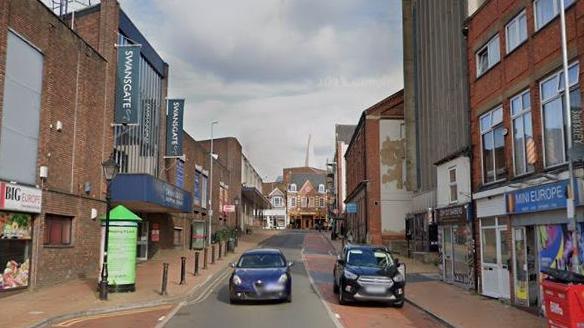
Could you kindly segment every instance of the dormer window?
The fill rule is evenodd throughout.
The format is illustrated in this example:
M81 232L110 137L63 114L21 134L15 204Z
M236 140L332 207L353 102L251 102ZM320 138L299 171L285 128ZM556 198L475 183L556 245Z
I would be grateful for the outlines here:
M325 193L325 188L324 184L320 184L318 187L318 192L321 193Z
M282 207L283 200L282 197L278 196L272 198L272 204L273 206L279 208L277 207Z
M289 189L290 192L297 192L297 185L293 183L294 184L290 184Z

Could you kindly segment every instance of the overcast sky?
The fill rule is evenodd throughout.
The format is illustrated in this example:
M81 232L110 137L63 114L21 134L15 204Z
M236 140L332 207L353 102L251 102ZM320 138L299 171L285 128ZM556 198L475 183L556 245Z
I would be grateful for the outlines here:
M334 123L356 124L362 110L400 89L403 85L402 62L401 1L393 0L120 0L121 6L170 66L169 97L186 97L185 130L197 140L208 139L210 132L209 122L216 120L220 122L215 129L215 136L236 136L243 145L244 152L261 175L270 180L282 174L282 167L303 166L308 135L312 135L314 155L311 165L323 168L327 159L333 156Z

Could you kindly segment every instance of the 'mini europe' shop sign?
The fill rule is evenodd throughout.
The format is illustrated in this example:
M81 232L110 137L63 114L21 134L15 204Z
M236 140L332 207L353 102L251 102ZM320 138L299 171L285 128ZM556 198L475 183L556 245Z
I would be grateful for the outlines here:
M564 180L556 182L517 190L506 194L508 211L510 213L524 213L544 211L556 209L565 208L567 200L568 180ZM578 203L578 197L576 197L576 203Z

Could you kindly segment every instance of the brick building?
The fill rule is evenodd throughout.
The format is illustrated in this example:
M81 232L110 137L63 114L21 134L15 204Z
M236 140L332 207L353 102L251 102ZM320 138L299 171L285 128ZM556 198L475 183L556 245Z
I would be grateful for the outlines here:
M411 194L407 191L404 183L405 135L403 108L403 89L367 109L363 112L347 149L345 156L347 164L346 170L347 190L346 204L347 228L355 242L381 244L384 238L390 240L405 240L405 225L404 218L411 208Z
M472 144L472 179L473 197L476 207L475 232L476 247L480 252L476 262L480 293L487 296L508 299L514 304L535 309L541 309L542 300L539 283L543 277L539 270L549 267L578 270L573 266L572 236L567 227L566 192L568 183L565 114L563 98L565 92L562 69L560 23L558 2L549 0L525 1L492 0L483 2L468 20L468 65L470 93ZM581 95L579 61L582 57L584 29L582 31L584 1L565 0L568 44L569 76L572 116L581 117ZM582 168L578 163L575 176L582 176ZM582 226L577 223L577 234L581 240ZM577 207L576 216L582 216L582 208ZM581 191L581 178L575 181Z
M342 218L345 214L345 205L344 201L347 195L346 184L346 168L347 164L345 159L345 155L353 134L356 127L355 125L351 125L335 124L335 151L334 158L329 171L329 175L332 179L332 190L331 195L332 199L331 204L331 212L337 217Z
M243 230L247 227L252 226L262 226L263 220L263 216L262 211L270 207L270 202L262 195L262 179L251 163L243 153L242 146L236 138L229 137L214 139L214 153L218 155L218 162L222 164L229 173L228 177L224 182L228 189L224 189L226 197L224 203L226 205L235 205L235 213L223 213L229 225L236 226ZM210 140L205 140L200 142L207 151L210 151ZM216 210L221 209L218 206Z
M320 224L327 225L328 203L328 194L326 188L326 171L306 166L304 167L287 168L283 169L283 181L287 191L287 201L286 203L289 223L291 227L299 229L311 229Z
M104 128L110 124L106 115L106 59L37 0L0 0L0 130L0 191L2 195L0 203L0 271L5 275L0 281L0 292L28 287L45 286L75 278L96 277L99 261L100 226L96 216L105 213L105 187L101 164L111 151L111 130Z

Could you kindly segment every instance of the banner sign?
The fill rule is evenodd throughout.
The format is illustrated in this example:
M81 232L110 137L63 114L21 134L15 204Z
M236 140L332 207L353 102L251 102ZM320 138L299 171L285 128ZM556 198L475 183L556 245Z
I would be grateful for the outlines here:
M507 200L508 213L526 213L565 208L567 200L566 200L568 184L568 180L562 180L562 181L526 188L511 192L506 194Z
M185 99L169 99L167 105L167 115L166 119L167 123L166 134L167 134L166 141L166 156L183 156L183 123L184 105Z
M194 204L198 206L202 205L201 204L201 174L199 171L195 171L194 184Z
M0 182L0 210L10 210L22 212L39 213L41 212L42 198L42 190L35 188L22 186L15 184L3 182Z
M153 140L154 128L153 119L156 106L156 99L146 99L142 101L142 116L141 131L142 135L141 150L141 156L154 156L154 144Z
M117 73L116 96L116 102L114 120L115 124L138 124L140 108L140 78L139 74L140 58L140 46L136 45L119 45L117 49Z
M182 188L184 188L184 162L180 159L179 158L176 167L176 186Z
M571 130L573 143L572 144L572 148L569 155L572 161L580 160L584 159L584 128L582 120L582 111L580 106L573 106L573 102L570 110L571 120Z

